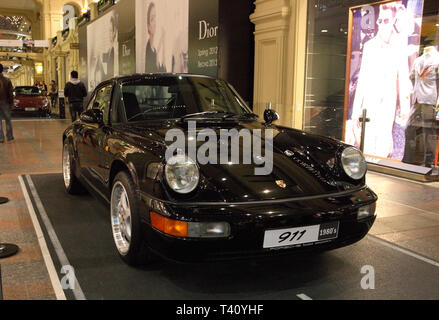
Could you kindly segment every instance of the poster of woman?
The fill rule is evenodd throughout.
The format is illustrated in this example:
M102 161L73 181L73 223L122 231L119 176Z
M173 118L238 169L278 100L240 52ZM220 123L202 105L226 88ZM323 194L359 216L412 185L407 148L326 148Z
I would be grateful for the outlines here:
M404 132L413 105L411 97L413 88L410 78L410 71L419 52L420 38L420 32L422 21L423 0L401 0L397 1L387 1L359 7L351 8L351 28L349 37L348 54L346 109L345 142L359 147L361 139L361 119L363 110L367 109L367 116L370 120L365 133L364 154L371 156L401 160L404 154L405 137Z
M189 0L136 0L136 71L139 73L161 73L165 72L188 73L188 40L189 18Z
M88 90L91 91L102 81L113 77L119 74L119 55L118 32L118 16L115 10L105 15L93 23L87 26L87 37L88 81Z

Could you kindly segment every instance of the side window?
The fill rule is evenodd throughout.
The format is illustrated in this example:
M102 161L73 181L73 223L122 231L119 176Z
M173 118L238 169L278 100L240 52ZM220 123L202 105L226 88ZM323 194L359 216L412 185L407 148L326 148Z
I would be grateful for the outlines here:
M115 86L113 98L113 102L110 113L111 122L112 124L126 122L125 111L122 95L120 88L120 86Z
M88 110L93 108L93 104L95 99L95 93L93 92L88 104L85 110Z
M112 86L113 88L112 83L108 85L101 88L96 92L96 96L93 102L92 108L99 109L103 112L104 118L104 123L108 123L108 119L111 100Z

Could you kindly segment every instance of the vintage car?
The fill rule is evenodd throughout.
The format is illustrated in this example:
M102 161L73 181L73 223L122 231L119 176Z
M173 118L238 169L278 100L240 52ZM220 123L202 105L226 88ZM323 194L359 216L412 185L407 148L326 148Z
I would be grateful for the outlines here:
M11 111L17 114L37 114L41 116L46 116L50 115L50 105L49 100L42 92L38 87L34 86L16 86L13 91L14 99Z
M377 195L365 185L366 161L359 150L342 142L273 124L279 118L275 110L267 109L264 114L264 121L260 121L230 84L222 80L205 76L182 74L146 74L120 77L106 81L97 86L80 118L69 126L63 134L63 174L66 191L71 194L79 194L87 190L101 198L108 204L114 242L121 258L130 265L145 263L158 256L175 261L192 262L279 255L307 251L323 251L355 243L366 235L374 222ZM252 132L251 146L260 142L259 151L250 161L241 155L250 150L249 141L240 136L232 143L233 134L222 139L222 132ZM225 150L225 161L199 161L201 146L208 141L212 142L208 154ZM263 167L262 154L268 159L272 155L271 170L256 172ZM182 135L183 147L168 151ZM238 158L233 158L233 150L243 150ZM190 151L195 144L198 154Z

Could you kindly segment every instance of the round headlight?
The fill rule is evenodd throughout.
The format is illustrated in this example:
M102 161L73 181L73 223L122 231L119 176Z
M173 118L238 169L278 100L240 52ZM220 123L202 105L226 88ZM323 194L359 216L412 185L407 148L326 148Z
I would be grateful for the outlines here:
M362 179L366 173L367 167L366 161L361 151L353 147L348 147L342 152L341 159L343 168L346 174L351 178L357 180Z
M165 175L167 182L171 189L178 193L185 194L189 193L194 190L197 186L199 181L199 171L196 163L191 159L185 156L172 156L167 162L165 169Z

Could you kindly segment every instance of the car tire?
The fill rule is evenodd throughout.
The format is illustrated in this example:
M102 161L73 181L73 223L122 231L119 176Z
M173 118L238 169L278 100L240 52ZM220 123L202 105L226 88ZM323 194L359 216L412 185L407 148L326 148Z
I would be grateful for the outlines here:
M69 194L75 195L82 194L86 193L86 190L75 175L75 162L73 156L73 147L71 143L66 139L63 145L62 163L63 177L64 183L66 190Z
M110 211L111 225L114 243L121 259L130 266L136 266L148 264L152 261L152 256L146 245L141 231L140 212L140 200L137 195L135 186L130 174L125 171L121 171L116 176L113 182L110 203Z

